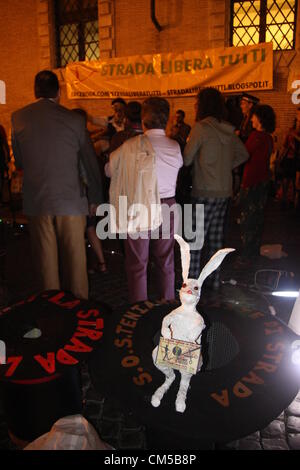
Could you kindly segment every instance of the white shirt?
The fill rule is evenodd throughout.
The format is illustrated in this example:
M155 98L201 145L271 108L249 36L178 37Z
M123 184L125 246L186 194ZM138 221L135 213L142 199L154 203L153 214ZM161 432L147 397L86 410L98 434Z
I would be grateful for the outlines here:
M167 198L175 196L177 176L179 170L183 164L183 160L179 144L176 141L171 139L166 136L165 130L161 129L150 129L145 132L155 152L156 158L156 171L159 193L161 198Z
M89 115L89 121L94 125L103 128L107 128L108 124L111 123L115 128L117 132L122 131L124 130L125 126L125 120L120 124L116 123L114 118L108 117L99 116L95 116Z

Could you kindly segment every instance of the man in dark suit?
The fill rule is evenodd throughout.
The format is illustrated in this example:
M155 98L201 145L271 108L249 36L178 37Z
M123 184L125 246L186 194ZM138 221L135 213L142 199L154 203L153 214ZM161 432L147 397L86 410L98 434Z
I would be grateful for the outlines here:
M85 127L84 117L58 104L60 95L59 83L57 77L53 72L45 70L38 73L35 78L35 96L39 100L15 112L12 116L12 146L17 168L24 169L23 192L24 213L28 216L33 253L36 260L42 289L62 289L70 291L79 298L88 298L88 284L84 233L87 213L94 215L97 207L102 201L101 177L93 147ZM79 156L87 177L88 189L88 199L82 191L79 172Z
M179 171L177 180L176 191L176 202L177 202L184 207L184 204L188 203L190 199L190 193L192 184L191 167L183 166ZM191 126L184 122L185 114L183 110L180 109L176 111L175 117L175 121L172 127L168 136L178 142L180 146L181 152L183 154L187 139L191 130Z
M180 109L176 111L175 118L175 122L171 129L169 137L172 138L178 142L180 146L182 154L186 143L187 139L191 130L191 126L185 123L184 120L185 116L185 112Z
M251 119L255 107L258 103L260 99L251 94L243 93L240 102L240 106L242 111L243 117L240 127L239 131L237 133L243 142L244 143L246 142L253 129Z

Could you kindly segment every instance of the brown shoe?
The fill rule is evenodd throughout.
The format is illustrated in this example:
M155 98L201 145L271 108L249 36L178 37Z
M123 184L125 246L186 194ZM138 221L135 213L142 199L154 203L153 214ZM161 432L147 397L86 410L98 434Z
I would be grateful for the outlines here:
M101 262L99 262L96 268L96 271L100 273L107 273L108 271L107 267L105 262L99 263Z

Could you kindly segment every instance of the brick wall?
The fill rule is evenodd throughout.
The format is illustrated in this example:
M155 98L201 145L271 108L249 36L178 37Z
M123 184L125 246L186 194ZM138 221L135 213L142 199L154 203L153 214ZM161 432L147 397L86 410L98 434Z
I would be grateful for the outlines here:
M33 100L33 80L34 76L39 69L39 45L37 32L38 28L37 17L37 9L36 0L15 0L8 2L1 2L0 7L0 79L5 81L6 85L6 105L0 105L0 123L9 131L11 112Z
M113 57L152 53L191 50L227 46L229 42L229 12L230 0L156 0L156 17L162 28L162 32L158 32L151 20L150 4L149 0L140 0L136 3L125 0L98 0L100 51L102 59ZM38 70L54 67L55 61L54 38L54 20L52 0L15 0L11 2L0 2L0 78L7 83L7 105L0 105L0 120L8 131L11 112L33 100L33 79ZM289 71L293 67L299 67L300 48L300 28L297 28L297 56L295 51L274 54L274 91L255 93L261 100L272 105L277 113L279 141L293 120L296 106L292 104L290 95L286 91ZM105 115L111 112L110 100L83 100L69 101L66 96L64 77L64 69L56 70L62 86L62 104L71 108L80 106L92 113ZM186 110L186 119L191 125L194 120L194 98L171 98L170 102L172 114L179 108Z
M208 21L209 15L209 0L185 0L181 1L173 0L164 1L160 0L156 0L156 17L162 28L162 32L158 32L151 20L150 0L141 0L138 2L129 2L126 0L116 0L115 5L116 56L121 56L152 53L190 50L209 47Z

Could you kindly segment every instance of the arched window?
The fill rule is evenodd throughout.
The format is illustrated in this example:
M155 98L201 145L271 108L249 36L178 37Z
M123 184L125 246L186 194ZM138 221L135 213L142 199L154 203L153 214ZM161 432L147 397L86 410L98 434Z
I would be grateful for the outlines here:
M98 17L98 0L55 0L56 45L57 67L65 67L69 62L89 60L95 60L99 59Z
M297 0L231 0L231 45L236 46L250 45L262 42L273 42L273 50L289 50L295 48L296 17L297 15Z

